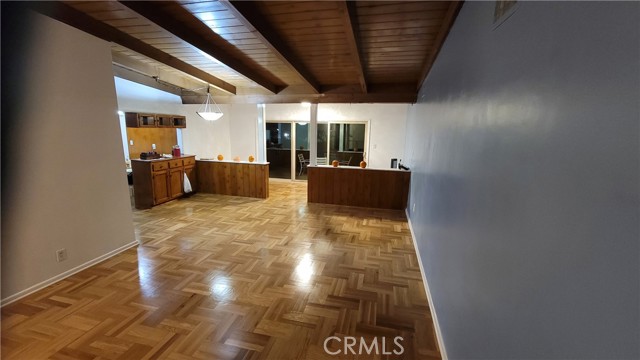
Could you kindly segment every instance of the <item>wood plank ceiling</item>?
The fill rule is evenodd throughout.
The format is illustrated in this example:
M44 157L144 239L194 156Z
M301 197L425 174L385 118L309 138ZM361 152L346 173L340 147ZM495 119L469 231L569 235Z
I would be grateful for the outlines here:
M179 1L76 1L28 3L33 9L76 28L111 42L115 75L180 95L185 103L201 103L205 86L210 85L218 103L285 103L305 101L346 103L367 102L413 102L461 6L460 1L265 1L185 0Z

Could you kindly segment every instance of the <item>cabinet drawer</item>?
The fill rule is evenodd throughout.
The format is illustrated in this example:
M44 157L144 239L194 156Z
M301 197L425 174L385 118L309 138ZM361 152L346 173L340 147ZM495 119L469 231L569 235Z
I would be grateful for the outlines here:
M169 165L169 168L174 168L181 167L182 165L182 159L178 159L180 160L172 160L168 161Z
M164 161L160 162L155 162L151 164L152 170L152 171L156 171L165 170L168 168L168 163L167 161Z
M192 165L196 164L195 163L195 158L191 157L183 159L184 163L185 166Z

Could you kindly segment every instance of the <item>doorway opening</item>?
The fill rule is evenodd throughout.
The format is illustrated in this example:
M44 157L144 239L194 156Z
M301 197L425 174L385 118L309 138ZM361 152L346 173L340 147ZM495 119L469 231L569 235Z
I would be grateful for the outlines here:
M307 174L306 166L309 164L310 156L309 122L279 121L266 121L265 131L267 160L270 164L270 177L275 178L295 180L307 180ZM317 136L315 140L317 144L317 165L330 165L334 159L340 162L340 166L357 166L366 156L366 151L368 147L369 127L367 121L331 121L317 123Z

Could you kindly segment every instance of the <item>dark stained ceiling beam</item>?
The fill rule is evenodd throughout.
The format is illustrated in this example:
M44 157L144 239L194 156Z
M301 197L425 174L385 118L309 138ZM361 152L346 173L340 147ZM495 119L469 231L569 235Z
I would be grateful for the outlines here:
M111 26L101 22L67 5L60 2L44 2L25 2L25 5L35 11L83 31L106 41L113 42L187 74L203 81L231 94L236 94L236 87L210 74L180 60L141 41Z
M265 16L259 13L255 5L250 1L237 1L221 0L220 4L225 5L229 11L233 13L236 18L256 36L282 61L286 64L304 80L307 84L313 88L315 92L320 92L320 87L317 81L301 60L283 40L277 33L273 26L268 23Z
M420 90L443 44L458 14L463 3L463 1L454 0L450 2L449 6L447 10L433 45L431 53L427 57L423 64L419 79L417 86L417 91Z
M112 58L112 62L116 67L127 69L151 79L155 79L156 81L178 89L187 89L206 88L207 83L203 83L202 81L170 68L163 69L158 67L156 62L150 63L137 60L119 51L112 48L111 54ZM213 89L220 90L214 86Z
M281 93L274 95L265 94L263 95L252 94L229 96L214 96L217 103L246 103L250 104L269 103L297 103L301 102L324 103L415 103L417 98L414 83L401 83L399 84L369 84L369 89L368 93L364 94L360 92L360 88L358 84L351 85L339 86L320 94L315 94L306 92L302 92L295 89L287 89ZM195 95L183 94L182 98L183 104L200 104L204 101L204 97Z
M233 54L229 52L220 45L228 45L226 40L214 32L197 18L182 7L172 7L170 13L164 9L167 3L152 1L119 1L124 5L179 38L205 53L211 56L235 71L273 93L277 93L281 90L279 86L259 72L246 64L252 61L241 53ZM180 22L175 19L191 19L188 27L184 22Z
M166 92L179 96L181 96L182 92L181 88L162 82L155 78L135 71L118 65L114 64L112 65L114 76L137 83Z
M369 93L365 94L359 93L353 93L351 94L312 94L274 95L238 95L231 97L214 97L218 104L224 104L228 103L233 104L287 104L304 102L319 103L397 103L409 104L416 102L417 96L415 93L389 93L375 94ZM205 98L201 96L188 96L182 95L182 104L202 104Z
M364 68L360 51L359 27L356 12L356 6L354 1L344 1L338 3L338 6L343 15L344 29L346 35L349 48L357 74L361 89L363 93L367 93L367 85L364 73Z

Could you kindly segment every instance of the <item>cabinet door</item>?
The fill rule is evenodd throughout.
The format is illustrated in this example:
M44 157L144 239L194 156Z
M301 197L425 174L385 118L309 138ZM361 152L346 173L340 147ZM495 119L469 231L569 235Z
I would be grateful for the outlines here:
M186 128L186 117L182 116L173 116L172 119L172 126L178 128Z
M155 127L157 126L156 121L156 116L153 114L138 114L138 119L139 127Z
M156 117L158 127L171 127L172 125L172 117L171 117L167 115L157 115L157 119Z
M185 165L184 170L188 178L192 188L193 192L197 191L196 190L197 181L196 174L196 170L195 166L186 166Z
M170 200L169 194L168 181L168 173L165 169L165 171L154 172L152 173L153 183L153 189L154 205L162 203Z
M183 168L182 167L174 169L171 169L169 174L170 194L171 199L177 198L183 194L182 184L183 174Z

